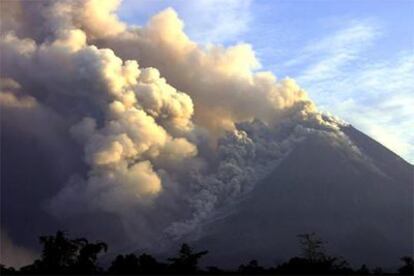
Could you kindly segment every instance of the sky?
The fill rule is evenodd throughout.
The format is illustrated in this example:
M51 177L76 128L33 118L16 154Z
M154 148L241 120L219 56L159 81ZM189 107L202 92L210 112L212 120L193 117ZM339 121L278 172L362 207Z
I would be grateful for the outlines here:
M159 11L172 7L184 22L186 32L190 38L201 44L207 45L211 43L227 46L239 43L247 43L251 44L261 64L260 70L272 71L279 79L290 77L295 79L308 93L322 111L335 115L372 137L410 162L414 163L414 33L414 0L351 0L347 1L321 0L277 0L273 1L257 0L201 0L197 1L179 0L124 0L118 12L119 17L130 24L145 25L149 18Z

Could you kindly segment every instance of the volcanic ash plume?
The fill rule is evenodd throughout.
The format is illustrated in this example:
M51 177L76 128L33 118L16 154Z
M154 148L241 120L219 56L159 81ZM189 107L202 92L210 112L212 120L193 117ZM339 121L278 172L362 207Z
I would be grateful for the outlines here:
M222 46L202 46L190 40L183 31L183 23L171 8L154 15L144 27L129 26L116 17L117 1L88 0L84 1L2 1L1 27L1 95L2 123L9 126L5 131L13 132L23 128L28 137L34 134L44 146L49 147L51 136L61 146L50 149L63 158L70 155L81 165L79 170L67 169L67 174L71 175L45 203L49 212L60 218L69 219L78 216L94 216L99 213L110 214L110 224L121 224L129 239L148 246L166 235L178 238L185 234L194 233L202 224L225 210L230 204L253 189L255 183L287 155L294 146L310 135L321 135L336 143L346 144L354 154L359 153L341 132L335 120L319 113L304 91L291 79L277 80L273 73L256 71L261 67L250 45L240 44L226 48Z

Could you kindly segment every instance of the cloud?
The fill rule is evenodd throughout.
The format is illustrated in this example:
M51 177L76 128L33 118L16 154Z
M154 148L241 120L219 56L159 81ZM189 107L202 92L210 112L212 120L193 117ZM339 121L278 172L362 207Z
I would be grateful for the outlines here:
M184 20L189 19L187 23L187 30L191 38L201 43L226 43L241 40L242 35L248 31L253 16L250 11L251 0L231 0L221 1L215 0L211 1L205 0L200 1L194 1L184 7L183 12Z
M317 82L337 79L344 67L356 59L363 50L367 49L380 34L379 27L367 20L365 21L356 21L350 22L348 26L338 31L332 35L323 38L317 41L309 42L301 51L298 57L286 62L285 66L291 66L303 63L308 64L297 79L302 82L311 81Z
M414 65L413 67L414 56L409 53L402 53L399 57L392 61L375 63L364 66L361 70L353 73L349 78L354 77L353 82L360 84L355 88L352 87L351 80L347 78L341 88L345 89L350 93L342 96L344 100L335 102L332 108L337 114L346 119L353 122L358 127L393 151L413 162L414 152L413 120L414 112L411 107L414 103L411 94L414 83L410 77L414 72ZM359 92L359 96L353 100L354 95Z
M300 51L298 57L287 61L284 65L297 71L296 80L302 85L307 87L322 110L331 112L351 123L398 154L412 162L413 158L414 138L412 134L413 119L411 93L414 86L411 76L414 72L412 54L408 52L397 53L390 59L383 59L373 63L366 62L366 57L371 48L380 41L386 30L374 20L351 20L345 27L330 35L323 37L316 41L308 41Z
M238 1L234 0L216 1L207 1L203 0L197 1L140 1L133 1L127 0L122 2L119 12L120 17L131 23L144 23L142 22L136 22L138 18L142 17L146 19L154 14L171 6L179 13L181 18L186 22L185 27L186 33L195 41L202 44L213 43L227 44L242 40L243 35L249 30L250 23L253 19L251 12L252 0L246 0Z

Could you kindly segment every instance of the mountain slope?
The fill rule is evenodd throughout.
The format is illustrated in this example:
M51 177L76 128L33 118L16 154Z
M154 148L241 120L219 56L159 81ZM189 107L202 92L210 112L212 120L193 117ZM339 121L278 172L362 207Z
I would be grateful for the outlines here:
M211 250L206 262L230 267L255 258L267 265L274 264L300 253L296 236L301 233L316 232L327 244L327 248L330 253L343 256L354 264L366 263L372 265L390 266L397 264L400 256L412 254L413 234L413 167L390 151L352 127L347 127L343 130L367 158L359 159L351 158L345 149L331 144L315 136L310 137L296 148L291 153L269 176L256 186L255 190L244 200L233 206L232 213L207 225L202 238L198 240L195 246Z

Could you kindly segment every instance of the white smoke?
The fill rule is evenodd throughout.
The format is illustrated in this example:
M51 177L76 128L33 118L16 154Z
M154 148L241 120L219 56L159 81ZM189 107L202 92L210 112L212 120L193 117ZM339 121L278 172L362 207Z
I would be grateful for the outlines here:
M116 18L117 1L88 0L84 1L2 1L1 57L1 81L16 89L2 88L0 104L14 110L41 107L58 116L64 123L67 133L84 149L82 159L87 167L87 172L81 172L66 183L49 203L49 210L59 218L103 212L114 214L119 217L132 238L140 242L149 238L156 239L165 233L176 238L195 231L200 225L252 190L256 182L266 176L295 146L312 133L328 136L339 143L347 143L336 121L320 114L305 92L291 79L278 80L271 72L257 72L260 65L250 45L240 44L226 48L218 45L202 46L190 40L183 31L183 23L172 8L155 15L145 27L130 27Z

